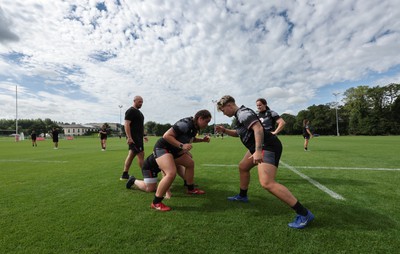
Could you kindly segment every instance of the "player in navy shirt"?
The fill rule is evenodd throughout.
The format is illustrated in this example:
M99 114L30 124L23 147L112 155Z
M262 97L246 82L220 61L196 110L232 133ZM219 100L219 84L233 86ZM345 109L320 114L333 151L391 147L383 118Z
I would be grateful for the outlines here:
M259 181L262 187L294 209L297 215L294 221L288 224L289 227L296 228L303 228L314 219L314 215L300 203L286 187L276 182L275 179L282 151L282 146L280 140L270 132L265 130L258 117L254 111L244 106L238 107L233 97L226 95L221 98L217 104L219 111L222 111L224 115L230 117L234 116L237 120L235 130L227 129L221 125L216 127L216 131L235 137L239 137L248 150L239 165L244 168L239 167L240 179L240 193L227 199L231 201L235 201L248 202L247 190L250 180L250 169L257 165L258 169Z

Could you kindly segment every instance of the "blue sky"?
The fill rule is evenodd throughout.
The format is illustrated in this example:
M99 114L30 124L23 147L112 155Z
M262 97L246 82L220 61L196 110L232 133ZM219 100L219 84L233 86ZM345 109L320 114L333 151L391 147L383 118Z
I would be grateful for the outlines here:
M50 1L16 0L2 0L0 6L0 118L15 119L15 87L18 86L18 116L23 119L48 118L56 121L81 123L96 122L119 122L119 105L123 105L122 113L131 106L134 95L141 95L144 99L143 112L146 120L161 123L173 123L183 117L189 116L201 109L208 109L213 113L213 101L228 93L236 98L236 102L255 109L255 100L260 97L266 98L271 108L280 114L287 113L295 114L313 104L325 104L335 101L334 93L342 93L349 88L361 85L382 86L400 82L400 4L397 0L260 1L256 0L237 1L177 0L172 1L150 0L144 1L122 0L58 0ZM232 121L217 112L216 123Z

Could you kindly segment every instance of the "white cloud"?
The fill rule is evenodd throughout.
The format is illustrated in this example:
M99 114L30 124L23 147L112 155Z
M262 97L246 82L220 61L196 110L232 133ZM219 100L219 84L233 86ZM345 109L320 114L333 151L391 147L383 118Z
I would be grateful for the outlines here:
M212 100L227 94L234 96L239 103L255 108L255 98L266 97L271 107L279 113L288 112L293 114L313 103L323 88L339 82L353 83L377 74L385 74L383 80L390 83L399 81L399 73L385 73L400 65L400 4L394 0L368 0L307 2L233 1L115 1L77 0L59 1L3 0L0 12L0 19L5 21L0 28L0 64L0 92L2 112L0 118L12 118L15 113L13 94L2 86L17 84L30 96L22 99L20 118L47 118L67 122L116 122L119 118L119 105L124 105L124 111L131 105L134 95L139 94L144 97L143 112L147 121L174 123L179 118L194 114L198 110L205 108L213 112ZM219 113L217 121L231 122ZM10 34L14 35L19 40L10 40Z

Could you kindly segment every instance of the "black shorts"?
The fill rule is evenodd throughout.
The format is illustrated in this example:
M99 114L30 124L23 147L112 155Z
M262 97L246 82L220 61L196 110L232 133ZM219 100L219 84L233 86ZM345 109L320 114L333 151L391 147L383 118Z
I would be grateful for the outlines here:
M180 157L184 154L182 151L178 152L172 152L165 148L161 148L155 147L153 151L154 157L157 158L161 157L162 155L170 153L171 154L172 154L174 159L176 159Z
M270 151L266 150L263 150L263 159L264 163L266 163L274 165L277 167L278 167L281 155L281 153L277 152Z
M272 164L278 167L280 159L282 154L282 150L283 150L282 144L279 139L275 136L269 140L271 141L264 144L263 151L263 161L266 163Z
M152 154L146 158L143 164L142 169L142 173L144 180L145 183L157 183L157 177L159 172L161 172L160 168L159 168L154 156L154 154Z
M138 145L135 143L131 143L133 144L129 144L129 150L131 150L136 154L140 153L144 151L143 145Z

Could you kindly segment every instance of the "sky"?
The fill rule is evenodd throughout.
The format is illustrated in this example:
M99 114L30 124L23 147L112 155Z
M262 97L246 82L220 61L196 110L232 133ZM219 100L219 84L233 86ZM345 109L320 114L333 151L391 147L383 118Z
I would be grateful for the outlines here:
M172 124L183 117L192 116L199 110L208 109L212 114L216 123L231 123L230 119L215 110L214 102L225 95L232 95L238 104L256 109L255 102L258 97L266 98L271 109L279 114L288 113L294 115L312 105L327 104L336 100L340 103L346 90L360 85L381 86L400 82L400 1L396 0L307 0L288 1L232 0L104 0L0 0L0 119L47 119L67 123L119 122L124 119L124 112L132 105L133 97L138 94L144 98L142 110L146 121ZM19 104L16 108L16 90Z

